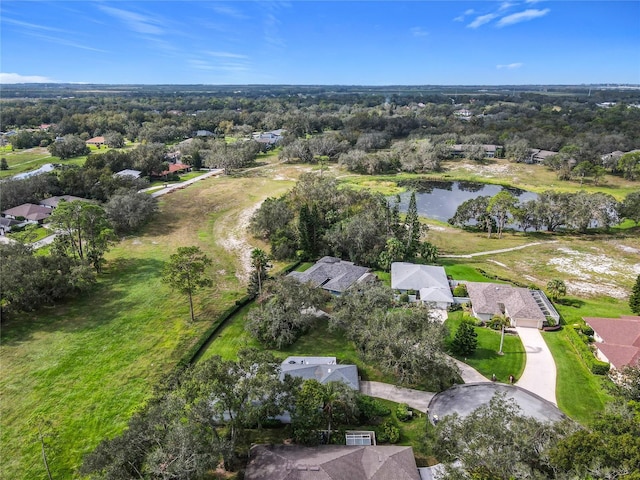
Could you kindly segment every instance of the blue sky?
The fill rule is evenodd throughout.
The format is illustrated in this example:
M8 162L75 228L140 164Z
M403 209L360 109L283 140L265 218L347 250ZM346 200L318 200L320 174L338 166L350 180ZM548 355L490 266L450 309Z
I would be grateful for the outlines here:
M406 1L304 1L272 2L250 1L53 1L3 0L0 6L0 84L33 81L148 84L303 84L414 85L640 83L640 0L619 1Z

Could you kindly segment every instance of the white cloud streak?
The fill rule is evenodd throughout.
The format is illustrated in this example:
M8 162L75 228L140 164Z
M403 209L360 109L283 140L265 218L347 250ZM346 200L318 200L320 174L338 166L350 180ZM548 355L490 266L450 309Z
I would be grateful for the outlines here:
M40 30L54 32L67 32L61 29L52 27L35 24L21 21L8 18L5 18L1 21L4 23L13 25L17 26L31 30Z
M227 5L219 4L215 4L210 6L212 10L221 15L227 16L238 20L247 19L248 17L237 9Z
M425 37L429 35L428 31L424 30L422 27L414 27L410 29L412 36L417 37Z
M541 10L537 9L527 9L527 10L509 15L502 18L497 22L497 27L502 27L511 25L531 20L542 17L546 15L550 12L550 9L545 9Z
M23 75L16 73L0 73L0 84L6 84L29 83L54 83L54 80L44 76L32 75Z
M250 58L246 55L233 53L229 52L209 51L208 51L204 53L210 56L220 58L241 59L247 59Z
M503 69L511 70L521 68L524 64L520 62L515 62L517 63L506 64L502 64L496 65L496 68L500 70Z
M112 7L101 5L99 7L102 11L118 19L128 26L129 29L137 33L151 35L160 35L166 32L162 21L161 20L133 12Z
M471 28L475 29L487 23L488 23L497 17L498 17L498 15L494 13L489 13L491 14L482 15L475 18L472 22L467 25L468 28Z

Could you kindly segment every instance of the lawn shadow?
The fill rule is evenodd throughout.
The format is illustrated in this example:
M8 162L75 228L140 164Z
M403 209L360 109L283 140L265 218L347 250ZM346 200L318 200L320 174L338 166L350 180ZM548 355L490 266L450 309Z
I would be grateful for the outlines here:
M564 298L556 300L556 303L560 304L564 306L570 307L578 309L583 307L585 304L585 302L579 299L575 298Z
M43 306L35 311L16 315L3 324L2 333L2 342L6 347L29 341L38 332L79 331L104 324L139 306L130 299L130 290L137 285L144 284L154 277L160 275L164 262L154 259L116 259L108 264L103 272L98 277L98 282L93 287L77 296L69 298L50 306Z

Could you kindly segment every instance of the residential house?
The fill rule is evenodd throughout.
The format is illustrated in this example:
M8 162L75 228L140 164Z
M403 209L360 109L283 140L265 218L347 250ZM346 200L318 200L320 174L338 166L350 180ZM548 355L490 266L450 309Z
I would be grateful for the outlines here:
M511 320L511 326L518 327L542 328L547 316L552 317L557 323L559 315L544 293L540 291L503 284L468 282L466 284L473 314L477 318L484 321L489 321L494 315L504 315Z
M126 169L120 171L113 174L114 176L125 177L140 178L142 172L137 170L130 169Z
M10 232L12 228L13 227L20 224L21 222L17 220L9 218L4 217L0 217L0 235L5 235L5 234Z
M320 287L335 295L339 295L355 284L376 280L378 278L371 273L369 268L358 266L351 262L345 261L335 257L325 256L304 272L290 272L289 276L303 283L310 283L316 287Z
M198 130L195 132L195 136L198 137L208 137L215 136L215 133L207 130Z
M295 445L256 445L249 450L249 459L244 478L248 480L412 480L421 480L411 446L362 446L326 445L315 447L307 447Z
M27 203L2 211L2 216L3 216L9 219L19 220L23 220L23 223L35 223L42 224L46 218L50 216L52 209L44 206Z
M255 133L252 136L253 140L266 145L270 147L274 146L282 140L284 129L274 130L269 132Z
M45 199L39 202L39 205L52 209L57 208L57 207L61 201L71 202L72 201L79 201L90 202L90 200L83 198L70 195L64 195L60 196L56 196Z
M333 381L338 381L344 383L354 390L359 391L359 379L357 367L354 365L347 365L337 364L336 357L309 357L291 356L284 360L281 365L281 380L287 375L301 378L305 380L310 379L314 379L323 384Z
M460 109L453 112L454 116L464 119L469 119L473 114L470 110L466 109Z
M105 138L102 136L98 136L90 139L85 142L87 145L91 145L95 146L100 147L105 144Z
M179 163L170 163L168 166L168 170L161 172L159 176L165 176L170 175L176 173L176 174L183 173L187 172L191 170L191 166L185 164Z
M454 301L447 276L443 267L439 266L434 266L414 264L405 262L393 262L391 266L391 288L404 293L415 292L415 301L419 301L441 309L446 309L455 302Z
M501 153L503 148L501 145L487 144L482 145L484 152L486 158L494 158L499 157ZM452 150L452 155L455 157L463 157L468 150L475 145L467 144L455 144L451 146Z
M594 331L594 339L596 340L597 354L598 358L603 361L608 362L616 369L620 369L625 366L630 365L632 366L640 364L640 316L622 316L618 319L612 318L587 317L582 318Z
M543 164L547 158L558 154L558 152L539 149L531 149L529 152L529 156L525 163L532 164Z

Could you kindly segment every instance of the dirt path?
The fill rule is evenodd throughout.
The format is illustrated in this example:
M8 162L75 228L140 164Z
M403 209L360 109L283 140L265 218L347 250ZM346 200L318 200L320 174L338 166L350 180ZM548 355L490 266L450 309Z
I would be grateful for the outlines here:
M471 253L473 254L453 255L440 255L440 257L445 258L473 258L473 257L489 255L504 253L524 249L533 246L551 243L557 243L557 240L554 240L546 242L534 242L519 246L509 248L490 251Z
M248 236L247 232L250 220L255 211L261 206L262 200L256 204L241 211L236 217L231 215L224 219L219 228L219 232L224 232L219 236L215 236L218 238L217 243L238 258L240 265L236 273L236 277L242 282L248 282L251 270L251 253L253 246L249 244L247 240Z

